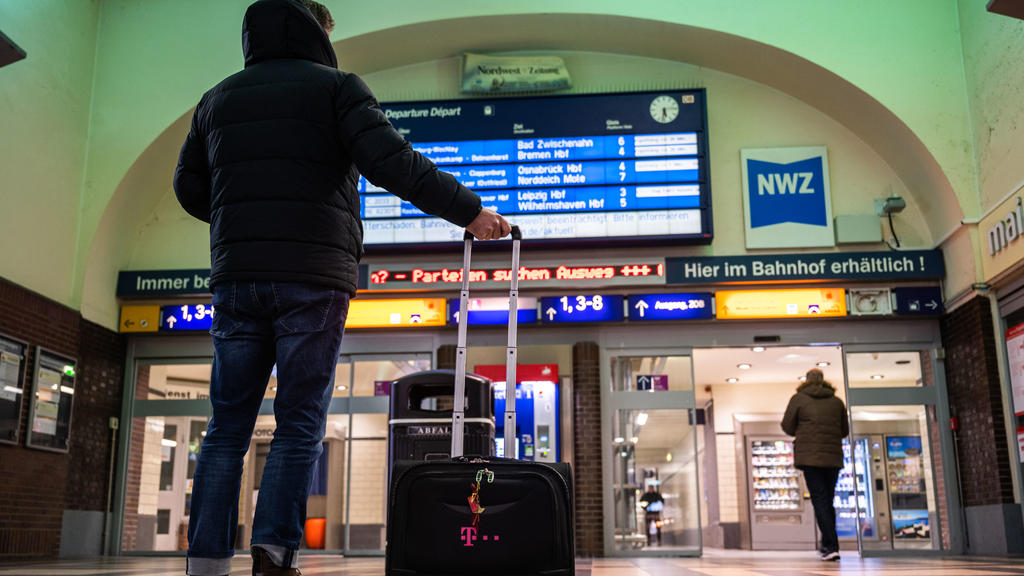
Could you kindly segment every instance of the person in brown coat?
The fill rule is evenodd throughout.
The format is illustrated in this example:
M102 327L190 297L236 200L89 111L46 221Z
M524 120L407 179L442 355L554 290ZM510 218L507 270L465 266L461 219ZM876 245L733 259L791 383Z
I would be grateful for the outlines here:
M835 388L825 380L822 372L816 368L807 372L805 381L789 401L781 426L785 433L794 437L794 465L803 472L810 495L821 537L820 558L827 561L839 560L839 545L836 527L836 514L834 506L835 489L839 474L844 464L842 440L849 435L849 420L844 402L835 395Z

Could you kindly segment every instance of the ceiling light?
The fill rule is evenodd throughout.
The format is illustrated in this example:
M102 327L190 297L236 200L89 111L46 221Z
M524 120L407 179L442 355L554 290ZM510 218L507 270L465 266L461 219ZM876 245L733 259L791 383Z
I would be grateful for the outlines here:
M631 442L634 444L637 444L639 440L639 438L635 436L631 438Z
M801 376L797 379L801 382L805 382L806 380L806 376Z
M616 437L613 441L614 443L619 444L624 442L624 438L622 437Z
M823 367L822 368L830 366L830 362L826 361L822 361L815 364L819 367Z
M162 446L166 447L170 447L172 448L177 447L177 442L171 439L166 439L166 438L161 440L161 442Z
M738 368L742 370L747 370L751 369L752 365L748 363L741 363L737 365L737 369Z
M636 424L639 426L643 426L647 423L649 416L646 412L640 412L636 418Z
M884 379L884 375L880 374L874 374L876 375L871 375L870 378L872 380L879 380Z
M766 348L762 346L758 346L751 348L751 351L757 353L763 352L767 349Z
M344 391L347 390L347 386L345 385L339 385L335 388L340 391Z
M671 462L673 458L673 456L671 453L667 453L666 456L666 460L667 462Z
M271 389L272 391L276 392L278 389L278 387L276 386L272 386Z
M728 383L736 383L740 380L739 379L734 377L729 377L731 378L727 378L726 381Z

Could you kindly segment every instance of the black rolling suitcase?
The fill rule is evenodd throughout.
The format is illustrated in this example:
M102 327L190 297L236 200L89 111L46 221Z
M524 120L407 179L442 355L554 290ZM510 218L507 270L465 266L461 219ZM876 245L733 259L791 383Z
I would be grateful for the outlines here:
M567 463L550 464L499 458L463 457L466 359L466 314L460 314L451 448L452 460L439 461L402 461L395 464L390 487L387 531L386 576L452 576L456 575L491 576L574 576L574 513L571 469ZM516 358L518 275L513 272L510 302L506 383L515 383ZM469 277L472 236L466 233L460 310L468 310ZM505 417L505 454L515 454L515 402L507 402ZM519 269L520 230L513 226L513 271Z

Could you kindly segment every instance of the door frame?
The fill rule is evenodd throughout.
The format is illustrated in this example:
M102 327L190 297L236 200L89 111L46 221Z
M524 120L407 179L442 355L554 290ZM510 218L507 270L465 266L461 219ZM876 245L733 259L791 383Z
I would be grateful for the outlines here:
M843 371L851 438L855 433L852 408L865 406L912 405L933 406L935 411L935 425L938 431L940 450L938 456L942 463L942 477L945 488L946 507L950 541L950 549L876 550L864 550L861 533L858 529L858 551L862 557L889 557L935 555L961 555L965 553L963 520L959 484L956 472L958 466L950 427L944 424L950 422L950 413L943 359L945 354L942 349L929 344L908 342L904 343L876 344L859 343L842 345ZM908 387L850 388L847 354L907 352L923 353L922 358L927 358L932 377L932 386ZM935 454L931 461L933 479L939 478L936 469ZM941 543L942 518L938 517L938 529ZM929 420L926 433L930 436L933 431ZM922 379L926 367L922 365ZM935 496L937 502L940 496L937 492ZM857 486L854 473L855 491Z
M184 556L186 551L122 551L124 524L127 500L127 483L132 435L133 418L158 417L189 417L209 419L212 413L209 400L152 400L135 398L138 370L142 366L183 364L213 364L213 342L208 338L156 337L144 338L129 338L126 356L115 482L114 499L108 522L105 554L115 556ZM432 336L427 338L393 337L387 352L381 352L382 334L360 338L349 337L336 362L349 362L350 386L347 396L332 398L327 415L348 416L347 458L350 458L351 429L353 414L389 414L389 397L354 396L355 362L401 359L427 360L430 368L436 365L436 345ZM345 471L345 549L301 550L300 554L342 554L350 556L384 556L384 550L353 550L348 548L349 536L349 500L352 470L350 464ZM264 398L258 415L273 415L273 399Z
M609 557L698 557L702 554L701 499L700 475L696 415L696 410L693 355L691 347L656 348L652 347L632 348L601 348L601 429L603 510L604 522L603 531L605 555ZM694 485L697 491L696 528L698 543L695 550L667 550L663 549L619 550L616 543L615 508L614 496L615 473L613 459L607 457L607 448L613 444L612 417L618 410L647 409L652 410L667 409L688 410L693 417ZM679 356L690 358L690 377L691 387L689 391L666 391L655 394L641 391L614 391L616 374L611 369L612 359L638 357L656 357L660 356Z

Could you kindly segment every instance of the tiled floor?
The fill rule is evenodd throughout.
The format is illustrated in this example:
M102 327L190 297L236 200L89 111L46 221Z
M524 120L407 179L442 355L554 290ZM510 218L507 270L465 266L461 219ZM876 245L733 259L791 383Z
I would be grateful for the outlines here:
M577 576L805 576L860 575L883 576L977 576L1024 575L1024 561L963 558L937 558L861 559L850 553L839 563L822 563L805 553L718 553L695 559L614 559L582 560L578 563ZM183 574L184 559L180 558L108 558L89 560L9 564L0 564L0 576L179 576ZM301 565L304 576L377 576L383 574L383 558L342 558L334 556L302 557ZM251 566L248 557L238 556L235 561L233 574L245 575L250 573Z

